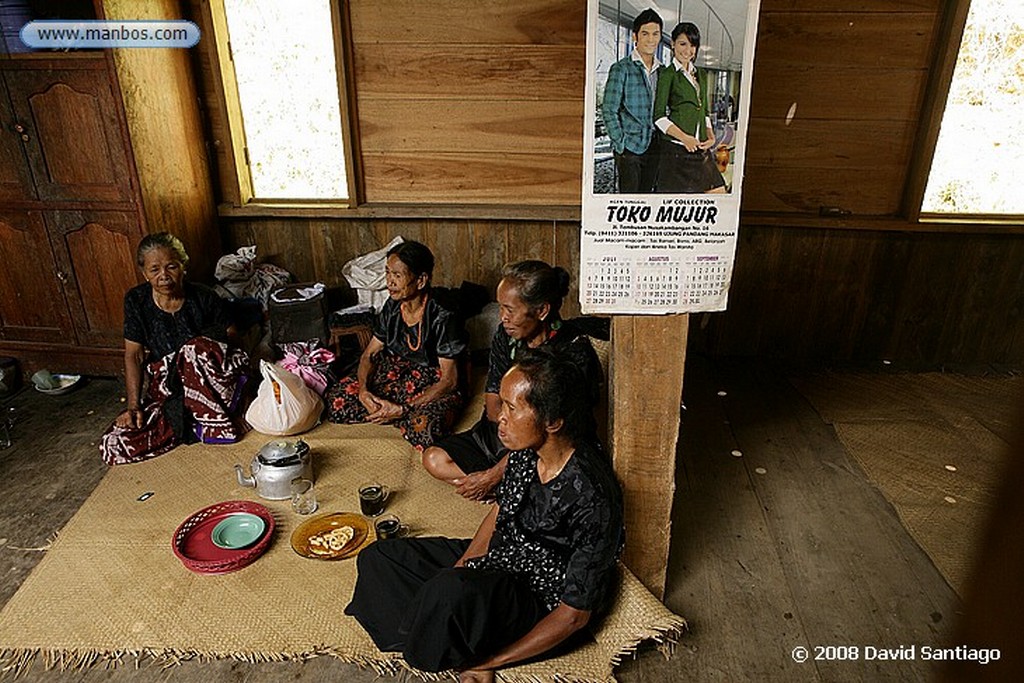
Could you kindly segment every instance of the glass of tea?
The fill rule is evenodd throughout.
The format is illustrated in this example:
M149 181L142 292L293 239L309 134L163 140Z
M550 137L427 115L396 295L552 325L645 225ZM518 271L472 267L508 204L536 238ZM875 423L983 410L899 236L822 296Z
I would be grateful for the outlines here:
M360 508L363 515L370 517L376 517L383 513L389 492L387 487L379 483L371 482L362 485L359 489Z

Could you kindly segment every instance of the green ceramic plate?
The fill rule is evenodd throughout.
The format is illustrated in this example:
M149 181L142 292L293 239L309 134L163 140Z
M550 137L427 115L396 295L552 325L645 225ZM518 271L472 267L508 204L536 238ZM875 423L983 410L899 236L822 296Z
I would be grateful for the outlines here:
M235 513L225 518L215 526L211 534L211 541L219 547L227 549L237 549L244 548L253 544L260 538L266 526L265 521L259 516L248 513Z

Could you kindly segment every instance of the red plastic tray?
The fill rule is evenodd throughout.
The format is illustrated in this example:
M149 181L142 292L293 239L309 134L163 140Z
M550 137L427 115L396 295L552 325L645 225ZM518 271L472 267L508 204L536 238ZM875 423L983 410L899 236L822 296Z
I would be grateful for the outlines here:
M172 548L175 554L189 570L205 574L222 574L238 570L250 564L266 551L269 546L275 527L275 521L270 511L265 506L249 501L238 500L218 503L196 512L179 525L172 540ZM251 546L239 549L227 549L216 546L211 539L212 530L225 517L238 512L245 512L257 515L265 521L266 527L261 537Z

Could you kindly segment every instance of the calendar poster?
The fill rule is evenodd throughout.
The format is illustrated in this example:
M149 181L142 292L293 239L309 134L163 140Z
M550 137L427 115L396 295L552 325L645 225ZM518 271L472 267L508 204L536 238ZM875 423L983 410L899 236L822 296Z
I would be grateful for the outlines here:
M736 249L758 0L703 0L699 2L589 1L579 292L583 313L659 314L725 310Z

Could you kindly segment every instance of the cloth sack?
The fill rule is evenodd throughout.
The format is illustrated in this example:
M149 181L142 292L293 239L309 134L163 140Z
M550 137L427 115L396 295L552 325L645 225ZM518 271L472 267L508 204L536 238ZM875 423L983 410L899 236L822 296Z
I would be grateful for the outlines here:
M330 368L335 359L335 354L321 346L319 340L312 340L307 342L296 342L281 344L283 357L276 365L302 378L306 385L322 396L333 378Z
M385 271L388 251L405 241L401 236L397 236L386 246L381 249L359 256L345 263L342 268L342 273L349 285L356 290L358 303L372 306L375 311L379 312L389 297L386 290Z
M318 424L323 405L317 393L308 387L301 377L277 365L261 360L260 366L263 379L259 387L256 397L250 405L245 416L248 423L260 433L281 436L297 434L307 431Z
M260 301L265 311L271 292L281 286L290 282L292 277L288 271L269 263L256 264L256 246L246 246L238 249L235 254L224 255L217 262L214 275L219 282L219 288L229 294L229 298L242 298L251 297Z

